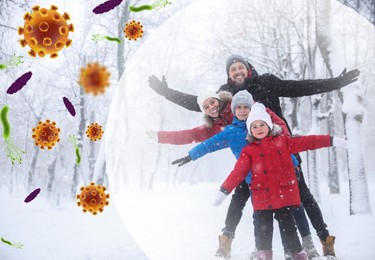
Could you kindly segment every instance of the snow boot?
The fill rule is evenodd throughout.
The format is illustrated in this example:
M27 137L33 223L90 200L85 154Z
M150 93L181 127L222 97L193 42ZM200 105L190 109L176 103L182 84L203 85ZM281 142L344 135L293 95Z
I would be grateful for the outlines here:
M296 253L292 253L291 255L293 260L308 260L307 254L303 251Z
M273 251L271 250L259 250L261 251L257 251L257 260L272 260L273 255Z
M323 248L323 255L326 256L335 256L334 246L335 238L334 236L328 236L325 241L321 241Z
M231 246L233 239L232 237L229 237L225 235L220 235L219 238L219 247L216 252L215 256L222 257L226 259L229 259L231 255Z
M316 257L319 257L319 255L313 243L313 241L311 235L308 235L302 238L302 242L303 250L306 252L309 259Z

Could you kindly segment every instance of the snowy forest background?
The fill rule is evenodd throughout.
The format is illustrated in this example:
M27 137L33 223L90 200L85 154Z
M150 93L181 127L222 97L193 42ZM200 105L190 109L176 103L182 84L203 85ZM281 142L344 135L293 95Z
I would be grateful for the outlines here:
M15 68L0 71L2 90L0 105L9 105L13 139L26 153L23 157L23 163L12 166L3 149L0 149L0 169L1 215L6 221L0 221L0 236L10 240L25 240L54 241L47 249L60 251L58 238L54 239L53 229L68 233L64 238L71 240L82 238L78 226L85 222L94 229L100 223L105 224L100 233L106 234L108 230L128 232L119 225L120 219L114 205L120 206L122 202L134 213L136 198L126 191L143 192L150 195L162 185L175 189L213 182L216 187L234 165L234 158L228 151L215 154L180 168L170 165L171 161L185 155L192 146L175 147L155 144L143 133L147 130L171 130L192 128L202 123L202 115L182 109L160 97L147 86L147 77L151 74L158 76L166 75L169 86L193 94L199 94L202 89L216 89L226 81L225 61L230 53L244 54L260 74L271 73L283 79L325 78L339 75L344 68L361 70L359 81L339 91L310 97L281 99L285 114L295 134L326 133L348 138L349 151L326 149L304 154L304 172L311 190L319 202L324 201L320 185L325 183L329 194L342 194L349 206L346 210L349 215L372 214L369 188L375 180L375 147L374 124L375 107L373 83L375 79L375 5L373 1L203 1L177 1L158 11L129 13L128 5L141 5L143 1L126 1L107 14L95 15L91 11L101 1L31 1L24 3L14 0L0 1L0 63L5 62L13 53L24 56L24 63ZM28 57L27 48L19 47L17 28L23 25L23 14L36 4L46 8L55 3L61 13L68 12L76 31L68 36L73 40L72 46L61 50L57 59ZM88 215L83 215L75 204L75 197L81 185L88 185L91 181L108 187L113 199L96 222ZM85 94L77 82L80 69L90 62L99 62L111 71L110 86L103 95L95 96ZM31 130L40 120L53 119L61 129L61 141L50 151L40 150L31 139ZM42 190L35 202L34 216L39 222L29 222L36 227L25 234L16 221L27 222L21 214L31 214L10 202L25 198L36 187ZM68 228L51 226L51 237L41 237L35 223L45 223L51 219L71 220L77 230L69 235ZM129 248L127 257L123 257L120 243L105 247L114 259L141 259L145 257L139 248L131 242L126 242ZM141 20L145 32L143 38L131 43L123 35L124 24L132 19ZM21 75L30 69L34 76L19 93L8 95L5 90ZM96 121L104 126L104 139L94 143L85 136L86 126ZM75 165L74 147L67 141L70 134L77 136L82 153L82 165ZM104 42L95 43L89 39L96 33L119 36L124 43ZM74 119L67 112L62 101L63 96L69 97L78 112ZM0 255L8 259L21 259L2 244ZM102 253L74 259L106 259ZM127 208L118 208L123 220ZM32 260L35 252L23 249ZM115 236L129 241L131 236ZM87 236L92 233L87 229L81 230ZM69 250L77 252L78 248L72 246ZM97 239L90 244L101 244ZM68 212L65 205L72 205ZM114 241L109 234L107 240ZM342 192L349 187L349 193Z

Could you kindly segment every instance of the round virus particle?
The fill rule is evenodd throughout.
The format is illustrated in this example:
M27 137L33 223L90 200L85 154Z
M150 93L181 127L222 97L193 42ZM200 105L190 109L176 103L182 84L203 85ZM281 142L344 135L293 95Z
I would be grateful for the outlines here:
M64 46L69 47L72 43L71 39L68 39L68 33L74 31L74 27L71 23L68 26L67 22L70 18L69 14L65 12L63 15L56 11L58 9L55 5L51 5L51 9L41 8L35 5L32 9L33 11L30 15L27 11L23 17L25 21L24 27L18 27L18 35L24 35L24 39L19 40L22 47L29 45L31 49L28 53L33 57L37 56L42 57L49 53L51 58L55 58L58 56L57 52L59 52Z
M52 121L52 123L49 119L44 122L40 121L36 127L32 129L33 133L32 137L35 141L35 145L39 146L42 149L46 148L51 149L56 145L56 143L60 141L59 136L60 129L56 127L56 123Z
M104 208L104 206L108 206L109 202L109 194L105 194L106 189L104 186L96 185L92 182L89 186L83 186L80 188L81 192L80 194L77 194L77 204L80 208L81 205L85 213L88 211L94 215L97 215L98 212L102 212Z
M134 20L131 20L133 21L127 23L125 26L124 33L125 33L125 37L130 40L137 40L137 39L142 37L143 35L143 26L141 23Z
M104 132L102 129L102 126L97 123L91 123L87 128L86 133L87 137L94 141L100 140Z
M94 93L92 94L97 95L105 92L105 88L109 86L109 80L110 74L107 70L105 66L101 66L97 63L89 63L86 68L81 68L81 71L79 83L84 89L85 93Z

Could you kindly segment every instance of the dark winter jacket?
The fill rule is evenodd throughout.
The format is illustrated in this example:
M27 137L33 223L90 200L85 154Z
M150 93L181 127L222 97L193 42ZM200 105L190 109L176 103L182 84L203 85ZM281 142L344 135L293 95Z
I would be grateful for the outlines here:
M272 74L267 74L259 75L250 63L249 64L251 71L250 76L246 80L245 86L241 87L234 86L228 77L228 82L220 87L218 91L228 91L232 93L232 96L241 90L247 90L253 97L255 101L263 103L263 104L274 112L287 123L283 116L280 104L279 97L297 97L308 96L316 94L324 93L339 89L345 86L338 77L326 79L306 80L299 81L293 80L282 80L274 75ZM197 103L197 96L192 95L180 92L170 88L168 88L165 98L170 101L183 107L189 110L200 112L200 109Z
M331 139L329 135L302 136L293 138L289 136L281 135L277 131L276 126L269 137L255 141L246 146L242 151L240 157L237 161L234 169L221 186L221 190L229 194L246 176L251 169L252 175L251 186L252 192L254 210L264 210L277 209L289 206L300 206L300 201L298 184L290 155L298 152L331 146Z
M224 127L232 123L233 119L233 115L231 109L231 105L232 95L228 92L223 91L219 92L221 111L220 109L219 117L213 118L207 115L204 116L205 120L205 124L195 128L187 130L173 131L158 131L158 143L180 145L186 144L190 144L194 142L201 142L209 138L222 131Z

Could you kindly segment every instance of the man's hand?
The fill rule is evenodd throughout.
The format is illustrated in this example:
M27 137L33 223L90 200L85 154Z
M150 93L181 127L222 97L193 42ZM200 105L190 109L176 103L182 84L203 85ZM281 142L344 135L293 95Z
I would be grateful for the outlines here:
M358 80L358 76L360 75L360 71L357 69L352 70L348 72L347 73L347 69L345 68L342 73L338 77L342 86L345 86L354 82Z
M168 86L164 74L161 82L155 75L151 75L148 80L149 84L149 85L153 90L159 94L159 95L164 96L166 95L168 90Z
M192 160L190 156L188 154L188 156L178 159L172 162L172 165L178 164L178 168L179 167L191 161Z

